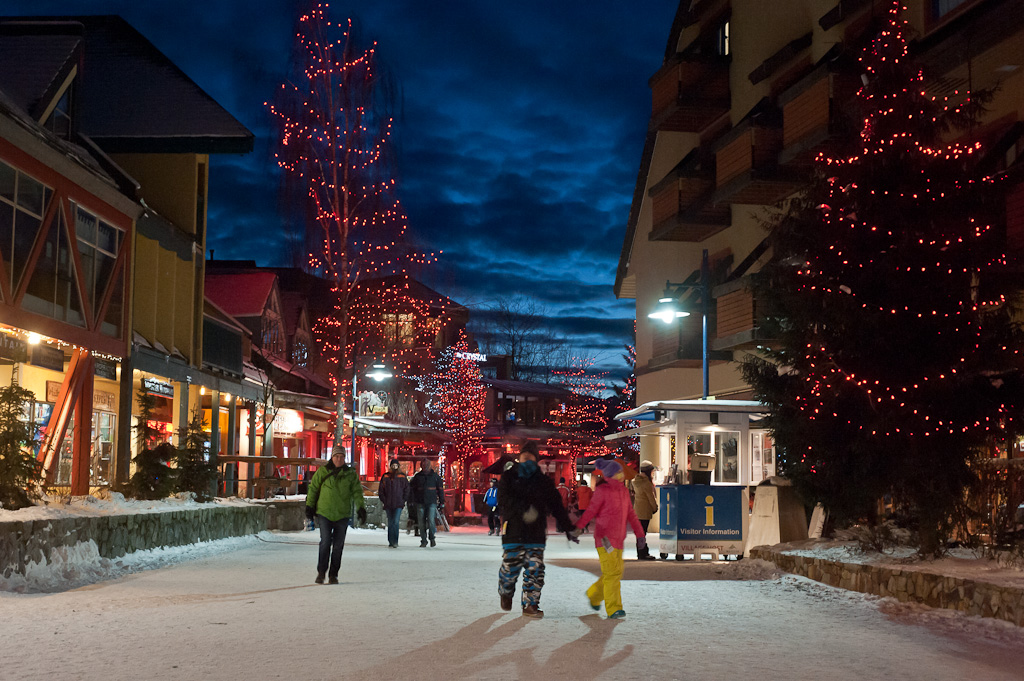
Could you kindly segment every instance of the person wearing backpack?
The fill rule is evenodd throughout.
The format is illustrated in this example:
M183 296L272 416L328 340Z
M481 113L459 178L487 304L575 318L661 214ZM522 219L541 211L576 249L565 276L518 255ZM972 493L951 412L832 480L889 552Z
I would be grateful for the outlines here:
M488 508L488 526L489 528L488 535L492 535L499 531L500 525L500 520L497 508L498 504L497 497L497 478L491 478L489 487L484 496L483 502Z
M320 537L316 583L323 584L326 576L331 584L338 584L338 575L347 532L354 505L360 523L366 523L366 513L362 487L355 469L344 463L344 450L340 447L335 449L329 462L317 470L310 481L306 501L306 517L311 520L315 517L320 530Z

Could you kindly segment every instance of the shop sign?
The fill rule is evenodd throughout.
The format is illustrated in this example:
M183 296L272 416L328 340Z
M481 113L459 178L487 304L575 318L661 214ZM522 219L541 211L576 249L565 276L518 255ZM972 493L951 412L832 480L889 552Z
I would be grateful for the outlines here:
M21 340L5 334L0 334L0 357L18 362L24 362L28 361L27 344Z
M43 344L39 344L32 347L31 358L31 364L41 367L57 371L64 371L64 355L62 350Z
M454 353L456 358L458 358L478 362L487 362L487 355L485 354L473 352L460 352L462 351Z
M96 390L93 394L93 406L94 410L98 410L112 412L116 412L117 399L117 395L109 392ZM56 403L59 397L61 387L62 383L58 381L46 381L46 401L50 403Z
M117 366L116 362L109 360L98 358L95 361L95 367L94 372L97 377L112 380L117 380Z
M143 378L141 382L143 390L151 394L170 398L174 398L174 386L168 383L149 378Z
M287 437L292 436L303 431L304 425L304 418L302 413L293 409L281 408L278 412L272 425L272 428L275 434Z

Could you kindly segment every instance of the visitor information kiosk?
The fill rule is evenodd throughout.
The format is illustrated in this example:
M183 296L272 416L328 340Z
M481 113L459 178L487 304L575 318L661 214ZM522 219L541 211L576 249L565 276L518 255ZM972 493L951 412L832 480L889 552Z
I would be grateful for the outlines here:
M634 421L643 425L611 435L607 439L635 436L640 440L640 459L652 461L660 469L654 482L659 482L659 510L657 517L662 558L673 554L677 559L739 556L744 553L744 543L748 535L750 490L764 479L775 474L774 452L770 436L760 425L765 409L764 405L751 401L709 399L705 400L666 400L648 403L618 415L615 419Z

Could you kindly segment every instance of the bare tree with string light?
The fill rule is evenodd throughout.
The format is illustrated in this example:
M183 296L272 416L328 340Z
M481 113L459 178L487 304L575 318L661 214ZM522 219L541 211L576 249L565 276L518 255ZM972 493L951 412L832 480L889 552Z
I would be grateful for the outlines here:
M375 361L391 361L399 372L427 318L429 303L408 294L409 275L417 266L437 261L434 254L419 252L409 244L407 217L398 198L390 150L393 127L391 85L378 66L375 42L360 48L353 21L332 22L327 3L316 3L298 18L293 77L282 85L278 97L268 106L280 134L276 160L285 173L287 195L302 201L302 210L288 210L305 216L304 228L309 270L330 281L334 311L315 321L314 329L327 361L336 399L335 448L344 441L343 429L346 397L356 372Z

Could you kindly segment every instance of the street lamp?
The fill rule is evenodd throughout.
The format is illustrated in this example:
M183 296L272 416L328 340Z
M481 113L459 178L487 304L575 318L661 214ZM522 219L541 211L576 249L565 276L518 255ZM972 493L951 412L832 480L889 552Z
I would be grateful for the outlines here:
M698 289L701 300L702 328L702 361L703 383L703 399L707 399L709 395L709 356L708 333L708 314L710 298L710 277L708 259L708 250L704 249L702 253L700 279L699 283L675 283L667 281L664 293L654 311L648 314L648 318L659 320L666 324L673 323L676 319L689 316L689 312L678 308L678 297L684 290Z
M356 431L356 418L358 411L358 400L357 383L358 371L354 371L353 376L353 410L351 434L350 463L355 464ZM364 376L373 380L378 383L394 375L389 371L384 364L374 363L365 371Z

